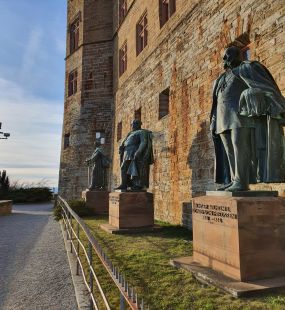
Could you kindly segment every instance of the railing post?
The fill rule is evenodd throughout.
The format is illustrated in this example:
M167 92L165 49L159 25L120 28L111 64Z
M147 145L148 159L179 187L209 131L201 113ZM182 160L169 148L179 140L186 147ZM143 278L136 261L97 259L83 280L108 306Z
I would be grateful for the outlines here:
M122 293L120 293L120 310L125 310L125 299Z
M76 275L79 275L79 261L80 257L79 259L80 243L79 245L80 236L79 223L77 223L77 254L78 256L76 266Z
M92 262L92 245L90 241L89 242L89 253L88 253L90 265L89 266L89 277L90 293L90 310L93 310L93 303L91 295L93 292L93 275L91 270Z
M66 209L66 239L69 240L69 226L68 222L69 212L67 208Z
M72 254L73 250L73 243L72 245L73 238L73 234L72 227L73 229L72 222L72 217L71 212L69 216L70 224L70 251Z

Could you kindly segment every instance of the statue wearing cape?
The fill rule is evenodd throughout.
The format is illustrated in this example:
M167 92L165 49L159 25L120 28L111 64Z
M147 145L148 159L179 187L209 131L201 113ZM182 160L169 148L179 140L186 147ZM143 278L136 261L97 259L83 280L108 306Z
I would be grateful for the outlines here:
M250 141L250 158L248 165L245 169L249 169L249 183L264 182L284 182L285 175L284 154L284 134L283 127L285 124L285 99L282 95L274 79L268 70L260 63L256 61L242 61L237 69L238 74L234 73L238 79L240 79L246 84L247 88L241 94L239 99L238 115L245 117L250 118L253 124L253 129ZM213 103L211 113L211 129L213 136L215 151L215 182L221 184L226 184L231 182L231 178L228 159L222 142L219 134L215 134L218 98L217 94L220 80L224 77L225 72L214 82L213 97Z
M143 190L149 187L149 173L150 165L153 164L152 134L152 132L145 129L141 129L141 122L138 120L134 120L132 124L133 130L129 132L125 139L123 140L119 149L120 156L121 170L121 185L115 189L127 190L129 187L132 190Z

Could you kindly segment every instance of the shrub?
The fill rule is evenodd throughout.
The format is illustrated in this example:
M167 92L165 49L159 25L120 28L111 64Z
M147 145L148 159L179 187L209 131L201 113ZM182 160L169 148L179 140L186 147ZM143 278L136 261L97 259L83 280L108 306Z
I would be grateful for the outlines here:
M7 175L6 170L3 170L2 174L0 170L0 196L5 196L7 193L9 189L10 185L9 177Z
M52 198L52 194L51 190L47 187L32 187L30 188L11 188L6 194L6 199L13 200L14 203L24 203L29 202L27 203L43 202L50 201Z
M80 217L84 217L92 215L92 211L86 207L86 203L85 201L81 199L76 199L78 200L72 200L68 201L68 204L73 211ZM61 208L59 204L55 204L57 205L54 208L54 217L57 221L61 219Z

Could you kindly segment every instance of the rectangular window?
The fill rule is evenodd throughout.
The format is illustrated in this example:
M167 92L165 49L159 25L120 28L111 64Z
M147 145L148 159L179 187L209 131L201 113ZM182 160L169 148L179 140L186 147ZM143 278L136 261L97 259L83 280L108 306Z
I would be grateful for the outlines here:
M136 110L135 113L134 117L136 120L140 120L141 122L141 108L140 108Z
M119 122L117 126L117 141L121 140L122 136L122 122Z
M137 54L138 56L147 45L148 41L148 21L147 12L145 12L136 26L136 46Z
M68 133L69 134L65 134L64 137L64 149L68 148L70 145L70 134Z
M159 119L160 119L165 116L169 114L169 105L170 93L170 89L169 87L163 91L159 94Z
M127 69L127 42L125 42L119 51L119 75L121 76Z
M159 0L160 16L160 27L164 27L163 26L170 18L175 12L176 10L176 0Z
M127 0L119 0L119 23L121 24L125 18L127 14Z
M68 79L68 96L70 96L76 93L77 91L77 70L76 70L74 71L73 71L69 74Z
M79 24L80 20L78 17L70 26L70 53L72 53L78 48L79 44Z

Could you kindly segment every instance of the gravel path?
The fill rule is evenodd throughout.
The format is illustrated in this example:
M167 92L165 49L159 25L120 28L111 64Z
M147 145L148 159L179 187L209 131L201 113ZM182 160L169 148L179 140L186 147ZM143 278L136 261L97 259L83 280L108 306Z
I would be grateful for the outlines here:
M44 309L59 310L77 309L75 294L61 232L59 224L53 220L52 212L51 214L52 204L39 204L35 205L20 205L14 206L12 215L0 217L0 310L40 310Z

